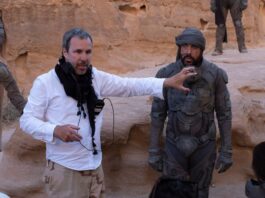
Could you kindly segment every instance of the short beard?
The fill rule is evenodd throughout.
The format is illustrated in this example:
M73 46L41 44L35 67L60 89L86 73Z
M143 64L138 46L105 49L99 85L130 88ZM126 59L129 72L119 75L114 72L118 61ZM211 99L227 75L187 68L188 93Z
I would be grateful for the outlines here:
M189 55L190 54L183 56L185 57L182 57L180 52L180 48L178 48L176 59L177 62L180 58L181 61L184 66L190 66L184 63L186 62L184 61L186 57L188 57L192 58L192 66L199 67L201 64L203 60L203 51L201 51L201 53L198 59L196 60Z
M181 61L184 66L192 66L199 67L201 65L203 57L202 59L202 55L196 60L192 57L190 56L192 55L187 54L189 55L186 55L182 57L181 56ZM188 65L188 64L185 63L185 59L187 58L191 58L192 59L192 63Z

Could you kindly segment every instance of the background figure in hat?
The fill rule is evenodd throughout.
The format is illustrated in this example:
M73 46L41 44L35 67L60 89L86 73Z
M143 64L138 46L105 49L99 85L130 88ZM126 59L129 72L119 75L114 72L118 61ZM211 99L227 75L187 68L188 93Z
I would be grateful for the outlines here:
M229 10L232 18L236 33L239 52L242 53L247 53L247 50L245 44L245 39L244 30L242 22L242 11L246 9L248 4L248 0L211 0L211 11L215 13L215 22L217 26L216 33L216 42L215 51L211 54L214 56L221 55L223 52L222 44L223 42L227 42L226 21L228 13Z
M163 172L163 175L175 177L183 181L190 181L198 184L198 198L204 198L208 197L209 187L216 158L216 128L214 120L214 114L216 113L221 138L221 142L216 163L216 167L219 173L226 171L232 164L231 125L231 105L229 93L227 88L228 78L226 72L214 64L209 62L203 58L203 52L205 48L205 39L202 33L196 28L186 28L180 35L176 37L176 43L178 47L177 61L159 70L156 77L161 78L169 77L178 73L184 67L194 65L198 74L185 80L184 85L190 88L190 92L186 94L182 92L168 88L164 88L164 100L155 97L153 101L151 113L151 125L149 153L149 163L155 170ZM166 127L166 136L163 148L161 144L161 137L166 117L168 120Z

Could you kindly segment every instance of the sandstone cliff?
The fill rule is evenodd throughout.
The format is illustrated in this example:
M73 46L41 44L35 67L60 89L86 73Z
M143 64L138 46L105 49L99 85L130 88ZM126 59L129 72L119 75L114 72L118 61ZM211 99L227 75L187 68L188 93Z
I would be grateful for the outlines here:
M95 47L93 64L99 68L109 71L120 73L164 64L170 61L174 60L175 50L174 38L184 27L193 26L200 28L204 33L207 38L207 51L212 50L214 45L215 29L214 16L209 9L209 0L166 0L162 1L158 0L110 0L104 1L88 0L0 0L0 11L6 32L7 39L5 46L4 55L23 90L27 93L33 80L37 75L46 71L55 65L58 57L61 53L61 38L64 32L70 28L75 27L83 27L93 35ZM264 42L265 30L265 9L264 0L250 0L248 9L244 12L243 21L245 27L247 46L254 46ZM235 35L230 15L228 18L228 47L236 48Z
M194 0L190 1L178 0L113 0L105 1L97 0L0 0L0 9L7 37L4 49L4 55L21 88L27 94L36 76L52 68L61 52L61 38L64 31L75 26L82 27L90 31L94 39L95 46L93 64L99 68L117 73L124 73L130 71L137 71L126 75L141 76L153 76L161 65L174 61L176 50L173 38L186 26L195 26L201 29L207 38L207 46L206 53L213 49L214 43L215 28L213 14L209 11L209 0ZM206 56L209 60L215 62L227 71L230 79L229 88L231 94L233 109L233 139L235 151L235 163L232 169L223 175L215 175L213 181L216 187L211 189L211 197L231 197L231 192L236 195L232 197L243 197L243 187L245 179L251 175L250 166L250 150L245 148L251 148L260 141L265 140L264 130L265 110L264 101L265 69L264 48L253 49L264 44L265 36L265 0L251 0L249 7L244 13L243 22L245 26L247 45L250 49L248 55L242 55L237 52L234 30L230 16L228 26L228 38L229 42L226 46L224 56L216 57ZM105 118L102 136L105 147L104 167L105 171L108 197L146 197L157 175L147 165L146 160L147 156L149 112L150 108L150 97L141 97L136 99L113 99L115 111L115 136L113 145L112 122L112 114L110 106L106 106ZM0 162L0 191L4 191L13 197L45 197L41 180L41 174L45 164L43 143L36 141L22 133L18 128L5 147ZM129 111L130 119L125 120L123 115Z

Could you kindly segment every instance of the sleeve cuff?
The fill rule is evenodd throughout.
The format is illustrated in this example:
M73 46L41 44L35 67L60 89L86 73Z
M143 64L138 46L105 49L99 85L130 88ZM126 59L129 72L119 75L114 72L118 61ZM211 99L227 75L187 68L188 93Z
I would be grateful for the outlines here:
M157 83L155 83L156 88L154 88L158 91L157 92L154 96L160 98L160 99L164 99L163 91L165 78L155 78L157 79Z
M56 126L57 125L51 124L50 124L46 127L45 132L45 139L43 139L43 141L48 143L55 144L54 131L54 130Z

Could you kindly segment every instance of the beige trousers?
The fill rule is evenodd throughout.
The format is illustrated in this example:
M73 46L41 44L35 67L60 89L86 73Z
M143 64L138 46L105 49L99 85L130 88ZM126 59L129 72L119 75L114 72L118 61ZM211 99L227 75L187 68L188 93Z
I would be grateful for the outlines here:
M43 176L43 180L45 184L45 190L48 198L104 198L104 193L105 189L104 182L104 175L103 171L102 166L98 167L96 170L78 171L72 170L64 167L60 165L48 160L46 168Z

